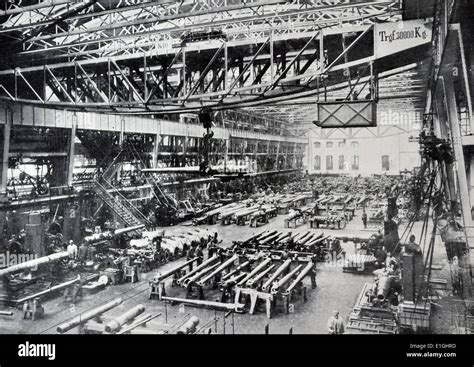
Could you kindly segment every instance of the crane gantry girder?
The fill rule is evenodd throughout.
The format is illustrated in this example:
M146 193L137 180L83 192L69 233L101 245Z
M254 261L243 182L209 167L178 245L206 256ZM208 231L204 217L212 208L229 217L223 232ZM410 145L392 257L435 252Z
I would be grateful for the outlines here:
M345 37L343 46L341 33L320 31L302 34L290 42L271 38L256 40L254 44L230 45L225 41L213 40L216 48L200 50L195 46L191 48L180 47L169 55L152 55L146 54L81 60L0 71L0 86L3 98L19 101L77 108L115 109L132 108L142 112L171 112L200 109L206 106L222 108L298 94L318 94L321 90L347 81L349 75L354 75L354 84L360 79L374 81L374 72L371 64L376 60L372 53L372 25Z
M7 9L0 12L7 19L0 24L0 38L16 39L21 48L12 54L0 68L0 97L7 100L75 109L84 109L146 114L192 112L207 107L222 109L261 105L266 103L316 95L333 91L358 88L354 93L373 92L379 70L374 70L373 38L372 25L378 21L395 21L401 19L401 1L296 0L284 1L243 0L127 1L75 1L51 0Z

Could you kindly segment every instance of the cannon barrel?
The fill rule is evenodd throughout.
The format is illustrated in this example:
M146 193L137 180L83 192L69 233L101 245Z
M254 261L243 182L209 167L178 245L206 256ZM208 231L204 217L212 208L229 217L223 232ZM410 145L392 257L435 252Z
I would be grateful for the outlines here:
M16 301L17 305L19 303L23 303L29 300L57 291L77 283L80 282L81 278L80 276L76 276L78 277L74 279L58 285L52 287L35 294L25 297Z
M140 224L140 225L133 226L125 228L116 229L113 236L117 236L122 234L134 231L144 228L145 226L144 224Z
M159 313L154 315L148 314L143 315L135 320L132 324L120 329L120 331L116 334L122 334L129 333L138 327L143 325L152 320L162 315Z
M228 279L224 281L221 281L219 285L221 286L219 287L225 288L235 284L246 275L245 273L241 273L241 274L235 276Z
M187 304L191 306L195 306L208 307L216 309L220 309L229 311L233 311L241 313L245 312L244 311L244 304L236 303L226 303L210 301L201 300L193 299L187 299L171 297L162 297L163 300L167 301Z
M199 285L203 285L208 281L228 267L232 265L235 261L239 259L239 255L234 255L219 266L211 273L203 278L199 281Z
M32 268L41 265L69 257L69 253L66 251L56 253L28 261L17 264L4 269L0 269L0 277L19 271Z
M158 283L163 280L174 274L187 266L197 260L197 256L196 258L191 259L180 265L162 274L158 273L157 274L152 280L154 283Z
M260 236L257 237L257 240L260 241L261 241L267 238L268 237L272 236L277 233L279 232L276 230L272 230L274 231L265 232Z
M301 241L309 235L311 235L311 233L312 232L308 231L304 233L300 233L302 234L297 238L299 239L295 239L295 242L299 242Z
M214 270L219 264L217 263L206 268L195 274L191 277L186 278L185 280L181 282L181 285L185 287L186 287L190 284L195 282L199 279L206 275L208 273Z
M292 291L297 285L300 281L301 282L306 275L313 270L314 264L310 261L309 261L305 268L300 272L296 278L292 283L286 290L286 293L288 293Z
M250 261L246 261L238 266L230 272L224 275L221 280L224 281L242 269L246 267L250 264Z
M243 241L243 243L249 243L256 239L259 239L257 238L261 237L267 233L268 233L268 231L264 231L259 233L258 233L251 236Z
M285 232L287 233L283 233L279 235L276 239L277 242L281 242L282 241L288 237L288 239L291 235L291 232Z
M214 256L208 259L194 269L188 273L184 275L184 276L177 280L177 283L181 285L182 282L186 279L192 276L209 265L218 260L219 256L215 255Z
M383 300L386 298L391 286L392 282L392 278L391 278L387 276L383 276L378 279L377 292L377 298L381 300Z
M258 265L244 278L238 283L239 286L243 285L248 280L258 273L258 272L264 268L271 262L271 258L267 258Z
M302 265L298 265L296 268L291 271L285 276L274 284L271 289L271 293L275 293L279 292L280 288L287 284L299 271L302 267Z
M111 333L118 331L123 325L129 322L139 315L143 313L145 310L145 306L144 306L140 304L134 307L128 311L108 322L105 326L105 331Z
M75 327L81 324L86 322L91 319L98 316L107 311L121 304L124 301L120 298L118 298L105 304L94 308L81 314L62 324L57 327L57 332L62 334Z
M121 228L116 230L112 233L111 231L108 231L100 233L96 233L86 237L84 237L84 241L88 243L92 243L105 240L109 240L117 236L127 233L131 232L136 231L145 227L145 225L143 224L125 228Z
M299 239L297 242L298 244L303 245L311 239L312 239L313 235L311 232L307 232L305 235L300 238Z
M279 237L280 233L278 231L277 233L264 239L265 240L260 241L260 244L263 245L273 241L278 237Z
M261 279L272 270L275 266L275 264L270 265L270 266L260 273L254 278L248 280L247 282L247 286L251 288Z
M266 292L268 288L272 285L274 280L276 280L278 276L284 272L290 265L291 263L291 259L287 259L270 277L264 284L262 287L262 289L265 293Z
M199 324L199 318L195 317L197 316L193 316L185 322L177 331L176 334L190 334L195 332L196 328Z

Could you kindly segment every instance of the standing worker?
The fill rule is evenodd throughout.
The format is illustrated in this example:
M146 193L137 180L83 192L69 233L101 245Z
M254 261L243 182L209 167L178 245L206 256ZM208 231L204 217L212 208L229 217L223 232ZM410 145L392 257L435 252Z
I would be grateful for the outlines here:
M336 335L337 334L343 334L345 331L345 324L343 319L339 318L339 313L336 309L334 312L333 310L333 314L328 321L327 328L328 326L328 333Z
M364 208L363 210L362 217L362 221L365 229L366 227L367 229L367 218L368 220L367 214Z
M198 259L197 260L197 264L199 267L203 261L204 256L201 245L198 245L196 250L195 255Z
M75 259L77 258L78 250L77 246L74 242L73 240L70 240L68 245L67 247L67 251L69 254L70 259L76 260Z
M190 247L187 253L186 260L190 260L194 258L195 256L195 251L193 246L190 246ZM193 263L190 263L189 266L189 270L192 271L193 267Z

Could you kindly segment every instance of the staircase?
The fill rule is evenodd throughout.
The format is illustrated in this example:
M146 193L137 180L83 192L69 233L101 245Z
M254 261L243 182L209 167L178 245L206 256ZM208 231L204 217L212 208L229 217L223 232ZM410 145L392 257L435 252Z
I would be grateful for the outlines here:
M131 202L118 192L112 185L105 181L100 182L96 180L93 185L94 191L97 195L110 209L114 211L124 224L128 227L135 226L143 224L147 227L149 227L150 223L146 217L136 208L135 208ZM114 192L114 195L110 192Z

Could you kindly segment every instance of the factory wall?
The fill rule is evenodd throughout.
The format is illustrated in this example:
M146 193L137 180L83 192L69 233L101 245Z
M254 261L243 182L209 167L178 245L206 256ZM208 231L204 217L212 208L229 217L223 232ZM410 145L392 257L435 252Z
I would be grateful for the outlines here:
M368 133L348 138L341 134L330 138L312 137L310 140L308 169L309 173L332 174L344 174L352 176L360 175L365 176L376 174L399 175L401 171L410 170L420 165L419 146L416 141L410 141L415 134L397 129L392 129L380 136Z

